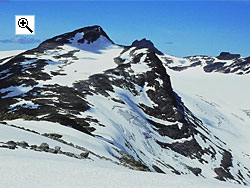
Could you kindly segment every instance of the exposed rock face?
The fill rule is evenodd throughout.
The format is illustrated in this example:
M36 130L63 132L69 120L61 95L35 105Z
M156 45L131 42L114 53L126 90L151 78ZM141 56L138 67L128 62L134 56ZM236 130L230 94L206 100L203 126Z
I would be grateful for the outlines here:
M147 48L151 51L154 52L159 55L163 55L163 53L158 50L151 41L146 39L145 37L144 39L137 41L139 40L135 40L132 44L131 46L133 46L139 48Z
M219 56L217 56L218 59L223 60L230 60L242 57L239 55L241 54L232 54L228 52L221 52Z
M55 37L44 42L36 48L23 53L11 59L0 67L0 108L1 120L21 118L31 120L44 120L54 122L58 122L63 125L71 127L103 141L112 144L112 148L107 149L110 154L123 162L140 169L154 171L162 173L189 174L209 176L204 169L208 169L222 180L227 179L236 180L241 183L248 178L246 174L240 178L229 173L231 168L236 168L233 164L240 164L236 159L230 158L230 150L222 149L226 144L212 134L185 106L178 95L173 91L170 78L166 71L158 51L151 42L145 39L135 42L129 47L116 47L100 26L94 26L81 29ZM76 63L86 63L91 60L96 60L102 52L93 51L88 54L90 47L95 49L96 45L103 50L108 44L111 49L121 50L114 56L113 51L109 55L113 55L112 59L113 67L92 74L86 78L82 73L70 86L51 81L59 81L70 74L72 80L78 70L69 73L67 68ZM42 149L49 152L61 153L60 148L52 149L45 143L38 147L32 145L33 149ZM192 62L191 66L201 66L200 57L188 58ZM44 136L57 140L61 140L61 135L54 133L45 133ZM63 152L66 156L88 158L88 152L77 156L69 152ZM221 69L220 63L215 67L209 67L205 68L207 72ZM250 175L244 165L239 165L240 171ZM214 58L201 57L208 62ZM230 160L235 160L231 165ZM224 168L225 173L220 169Z

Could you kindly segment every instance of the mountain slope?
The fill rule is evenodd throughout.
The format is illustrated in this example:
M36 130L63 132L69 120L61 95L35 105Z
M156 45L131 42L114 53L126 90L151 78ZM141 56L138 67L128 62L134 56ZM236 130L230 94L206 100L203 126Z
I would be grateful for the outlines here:
M75 188L80 187L130 187L134 188L141 187L177 187L175 182L178 182L178 186L195 187L200 187L201 185L204 187L243 187L222 182L202 179L188 175L186 176L177 176L169 174L168 173L167 178L165 174L141 172L128 169L111 163L103 159L99 159L90 154L89 159L77 159L58 154L51 154L47 152L38 152L25 148L20 148L13 150L2 148L0 148L0 159L1 187L9 188L18 187L24 187L28 188L39 187L60 187L64 188L71 187ZM38 135L31 138L31 136L23 130L18 131L14 128L0 125L0 138L8 140L13 138L20 139L29 139L29 143L35 143L49 142L51 148L54 144ZM72 134L73 144L80 143L79 140L83 141L87 140L86 135L82 134L78 131L70 130L66 127L58 125L53 126L46 126L47 131L53 131L53 127L63 135L62 139L70 139L68 135ZM30 127L38 127L42 130L44 122L41 122L40 125L29 124ZM67 148L62 146L61 150L75 152L68 148ZM90 146L92 142L87 145Z
M37 152L30 150L21 148L13 150L9 150L1 148L0 151L0 157L1 187L9 188L18 187L24 187L28 188L39 187L60 187L64 188L71 187L75 188L80 187L121 187L130 187L134 188L143 187L198 187L218 187L222 188L233 187L238 188L243 186L232 185L232 184L196 177L190 175L182 176L178 176L169 174L166 176L165 174L142 172L132 170L113 164L106 160L95 158L92 155L88 156L92 159L77 159L58 154L52 154L45 152ZM0 126L0 133L2 139L3 133L8 134L11 132L3 131L1 124ZM74 135L74 139L79 138L84 135L77 131L78 133ZM65 129L65 135L70 131L67 128L59 125L60 130ZM24 132L22 134L25 139L31 137ZM12 133L18 133L13 127ZM62 150L67 151L65 147L62 147ZM40 139L40 143L46 140Z
M72 128L81 132L82 141L74 140L73 136L67 137L64 144L69 145L73 142L73 148L83 151L89 151L91 160L105 159L113 163L139 170L181 175L191 174L203 178L215 179L241 184L249 184L250 178L250 172L249 159L241 157L245 154L240 153L234 154L234 147L223 140L218 133L210 129L202 116L189 104L189 100L182 101L180 93L173 90L169 75L167 73L168 65L160 59L165 59L166 55L158 55L153 48L144 48L138 44L126 47L114 44L100 26L92 26L61 35L45 41L36 48L22 53L3 63L0 67L0 103L0 116L3 126L21 128L27 131L31 130L35 133L50 135L51 132L43 132L48 130L61 136L60 125L65 125L63 135L66 129L70 132ZM19 142L24 138L17 138L13 137L0 141L4 148L12 148L7 143L9 139ZM80 158L78 152L72 154L62 153L75 158ZM54 140L59 141L53 136L49 136ZM186 106L186 102L190 106L190 110ZM41 127L40 123L45 125Z
M249 166L249 153L248 146L250 142L249 137L250 122L249 111L250 104L248 98L250 91L248 87L246 87L250 79L249 74L241 76L232 74L230 75L218 73L205 73L201 70L193 69L189 69L181 72L172 71L168 71L171 76L175 91L178 92L186 106L193 112L195 116L199 118L208 129L210 131L216 136L225 142L226 144L224 148L230 148L234 158L236 158L244 164ZM235 167L238 164L234 164ZM235 171L235 168L231 169Z

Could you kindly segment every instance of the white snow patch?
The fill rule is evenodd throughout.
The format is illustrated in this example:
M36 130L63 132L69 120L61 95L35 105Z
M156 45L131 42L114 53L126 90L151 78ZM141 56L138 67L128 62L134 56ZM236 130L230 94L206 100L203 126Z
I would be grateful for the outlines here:
M40 153L24 150L17 150L13 151L0 149L0 160L1 186L5 188L12 188L14 187L19 188L23 187L28 188L37 188L52 187L69 188L67 187L76 188L82 187L91 188L123 188L127 187L134 188L151 188L153 187L158 188L163 187L180 188L184 187L191 188L212 188L210 187L219 188L241 188L245 187L224 182L220 182L216 180L212 180L188 175L184 176L180 176L169 174L164 174L145 172L134 171L126 169L123 167L116 166L104 160L96 160L93 162L89 160L77 160L62 156L54 155L50 155L46 153Z
M79 52L74 52L74 56L78 58L77 60L71 59L69 63L64 63L59 59L55 60L59 63L51 63L51 61L55 61L54 59L48 59L48 65L46 65L44 71L50 74L50 71L61 71L59 72L66 75L59 75L53 76L51 80L43 81L39 81L40 84L59 84L65 86L72 86L72 84L80 80L85 80L91 75L95 74L100 73L108 69L114 68L118 65L114 62L113 58L119 55L122 50L122 48L118 46L114 45L109 45L109 47L105 49L100 49L99 53L96 53L89 51L80 50ZM75 50L76 48L65 44L62 48L64 53L70 51ZM92 44L85 44L90 45L96 46L96 42ZM41 56L40 58L46 58Z
M7 93L6 95L1 98L6 98L11 97L18 96L24 93L26 93L32 89L32 87L30 86L26 87L28 86L24 86L24 84L23 84L19 86L11 86L7 88L1 89L0 92L3 93Z
M31 101L27 101L23 99L17 99L20 101L16 103L9 106L11 107L8 108L13 109L18 106L22 106L24 108L36 109L40 106L36 104L35 104Z
M17 55L25 51L26 50L12 50L8 51L0 51L0 59L4 59L4 58Z

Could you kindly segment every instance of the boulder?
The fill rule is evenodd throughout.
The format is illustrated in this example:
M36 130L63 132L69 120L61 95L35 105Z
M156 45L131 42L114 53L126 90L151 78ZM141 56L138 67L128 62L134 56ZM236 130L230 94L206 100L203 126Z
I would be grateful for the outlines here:
M83 158L87 158L89 155L89 151L84 152L80 153L80 157Z
M5 143L8 145L11 145L16 146L17 144L17 143L13 141L9 141Z
M31 144L30 149L35 150L37 149L37 145L32 145Z
M9 149L16 149L16 147L17 143L13 141L9 141L5 143L7 144Z
M23 148L25 148L29 147L28 143L24 141L20 142L18 142L17 145Z
M49 144L45 143L43 143L38 147L42 150L48 150L49 148Z
M58 153L61 149L61 147L59 146L55 146L55 152Z

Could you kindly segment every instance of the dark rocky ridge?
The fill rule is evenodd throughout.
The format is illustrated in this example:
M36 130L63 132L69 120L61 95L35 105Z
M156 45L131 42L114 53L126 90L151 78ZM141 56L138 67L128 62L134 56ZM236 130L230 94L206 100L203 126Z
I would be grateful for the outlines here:
M218 59L223 60L230 60L242 57L239 55L241 54L232 54L228 52L221 52L219 56L217 56Z
M142 38L144 39L137 41L139 40L135 40L132 44L131 46L139 48L147 48L151 51L154 52L159 55L163 55L163 53L157 49L151 41L146 39L147 38Z

